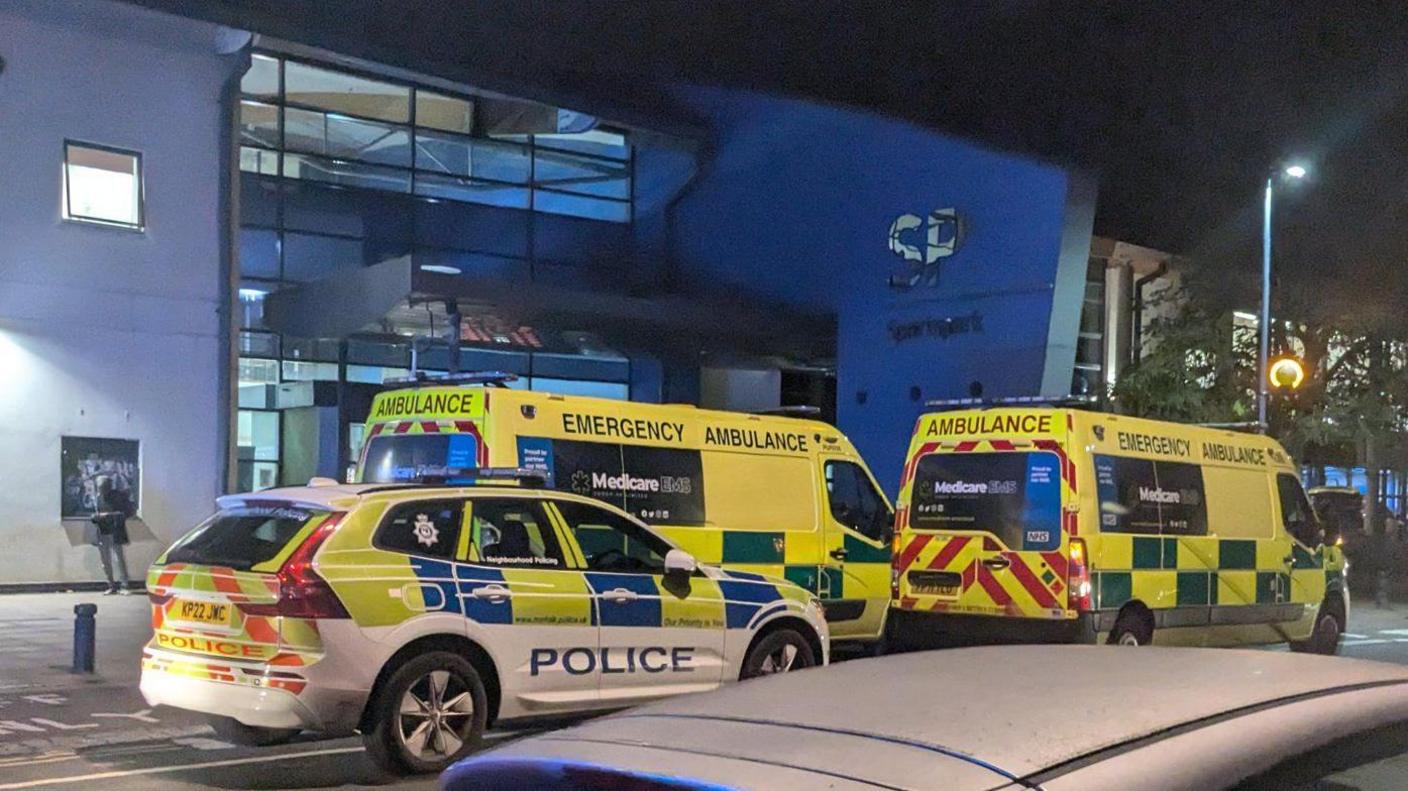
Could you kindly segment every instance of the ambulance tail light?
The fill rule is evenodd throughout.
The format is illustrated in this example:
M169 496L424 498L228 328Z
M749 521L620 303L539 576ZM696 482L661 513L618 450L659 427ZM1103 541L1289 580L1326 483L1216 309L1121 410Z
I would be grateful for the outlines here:
M1069 540L1068 551L1069 558L1068 571L1069 602L1072 609L1083 612L1093 610L1093 592L1087 557L1086 545L1083 539L1073 538Z
M336 512L329 515L292 553L277 572L279 583L279 600L273 604L259 604L241 603L238 607L247 614L312 619L347 619L350 615L331 587L314 569L313 559L320 547L335 530L346 516L346 512Z
M900 593L900 582L902 571L899 567L900 556L901 552L901 537L900 532L896 529L893 534L891 542L891 557L892 561L891 570L891 600L898 600Z

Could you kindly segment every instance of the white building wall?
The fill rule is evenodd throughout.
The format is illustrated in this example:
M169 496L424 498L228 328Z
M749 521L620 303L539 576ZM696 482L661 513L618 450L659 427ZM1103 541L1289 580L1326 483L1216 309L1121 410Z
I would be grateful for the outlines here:
M215 27L99 0L11 0L0 5L0 156L0 469L0 583L101 580L102 574L95 548L71 546L60 519L60 437L67 435L136 439L141 442L141 518L159 540L135 542L127 552L133 575L138 577L166 544L209 513L222 488L221 367L220 163L222 86L239 65L239 57L215 53ZM147 229L141 232L69 222L61 218L63 144L66 138L143 152Z

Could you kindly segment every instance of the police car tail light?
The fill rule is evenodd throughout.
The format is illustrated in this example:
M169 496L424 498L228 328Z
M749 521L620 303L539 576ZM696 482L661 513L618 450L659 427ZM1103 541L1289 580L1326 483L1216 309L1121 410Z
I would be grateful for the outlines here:
M1069 600L1071 608L1080 611L1087 611L1093 609L1092 587L1087 558L1085 542L1081 539L1071 538L1069 542L1068 552L1069 558L1068 574Z
M241 604L239 608L248 614L302 618L350 618L349 614L330 586L315 570L313 560L318 550L346 516L346 512L337 512L330 515L301 543L287 559L277 573L280 585L279 600L274 604Z

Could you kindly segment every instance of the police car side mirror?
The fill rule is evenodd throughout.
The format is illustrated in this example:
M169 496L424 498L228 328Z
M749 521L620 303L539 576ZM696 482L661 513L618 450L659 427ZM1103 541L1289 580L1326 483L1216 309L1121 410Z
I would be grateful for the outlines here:
M687 577L692 575L698 568L697 560L691 554L679 549L670 549L664 559L664 570L666 576L680 576Z

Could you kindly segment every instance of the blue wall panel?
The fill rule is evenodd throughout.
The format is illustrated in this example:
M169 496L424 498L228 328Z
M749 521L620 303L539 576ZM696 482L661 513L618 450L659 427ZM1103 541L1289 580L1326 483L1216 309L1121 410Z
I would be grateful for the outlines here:
M912 424L928 399L967 396L972 382L980 382L984 396L1029 395L1052 389L1059 376L1043 378L1053 315L1080 311L1080 292L1063 289L1057 305L1055 283L1085 269L1085 255L1061 256L1063 242L1079 253L1082 232L1089 251L1087 212L1071 209L1072 176L1061 168L987 150L913 126L854 111L756 95L707 90L679 91L678 98L718 124L717 156L675 215L677 253L689 280L740 289L799 307L835 310L838 321L838 421L869 461L886 489L894 492ZM952 256L940 259L936 283L896 291L888 278L910 274L910 264L889 249L890 224L902 213L927 218L932 210L954 208L964 224L964 237ZM922 227L901 237L921 249L928 240ZM1069 369L1059 388L1069 387Z

